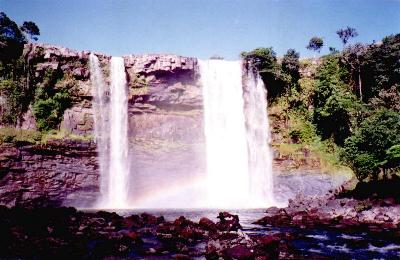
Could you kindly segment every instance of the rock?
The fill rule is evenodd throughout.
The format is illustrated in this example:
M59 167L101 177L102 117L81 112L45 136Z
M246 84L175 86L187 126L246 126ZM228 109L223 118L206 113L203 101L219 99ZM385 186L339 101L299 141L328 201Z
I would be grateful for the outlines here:
M280 239L279 237L271 236L264 236L257 239L255 249L257 253L257 255L262 255L267 256L267 259L277 259L279 255L279 247Z
M230 259L243 259L243 260L252 258L254 256L252 251L245 246L241 245L237 245L233 247L226 249L225 254L226 257Z
M211 220L205 217L202 217L199 221L199 223L200 227L201 227L206 230L213 232L217 231L217 225Z
M237 230L242 228L239 222L239 218L238 215L233 215L227 212L220 212L217 218L218 218L221 220L216 224L218 229L222 231L237 231Z
M4 144L0 145L0 172L2 172L0 183L0 204L11 206L18 205L35 207L33 206L68 205L75 205L83 207L91 206L96 199L99 193L99 178L97 170L97 163L94 157L96 153L95 147L93 143L82 141L71 143L67 140L61 141L50 141L45 145L27 145L17 146L10 144ZM4 164L1 158L7 158Z
M187 255L183 254L174 254L173 256L172 254L172 259L175 260L188 260L193 259Z

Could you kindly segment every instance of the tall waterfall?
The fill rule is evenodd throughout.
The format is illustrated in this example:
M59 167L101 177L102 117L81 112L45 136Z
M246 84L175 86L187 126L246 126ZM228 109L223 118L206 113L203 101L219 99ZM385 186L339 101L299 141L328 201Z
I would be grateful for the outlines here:
M201 77L203 87L204 121L206 144L207 171L209 206L223 208L262 207L268 206L273 199L272 183L272 156L268 144L269 125L266 110L265 91L261 80L250 75L242 77L242 65L240 61L207 60L209 61L199 61ZM242 85L245 81L247 89ZM245 88L248 93L243 93Z
M93 100L92 104L93 108L94 128L94 135L97 149L99 164L99 171L101 178L101 183L100 185L102 197L102 200L108 192L108 175L109 163L108 165L109 157L108 151L109 147L109 125L108 121L109 117L109 108L106 94L107 90L105 82L102 71L99 64L99 60L97 56L91 53L89 57L90 65L90 79L92 83L92 92Z
M128 106L128 96L124 60L120 57L111 57L111 71L110 102L106 103L105 88L105 82L103 78L98 59L95 55L90 55L91 73L91 79L93 86L93 98L95 133L99 156L101 183L101 197L98 207L103 208L128 208L127 197L128 189L127 185L129 174L128 151L129 151L128 140L128 118L127 114Z
M270 138L270 129L269 120L267 112L266 89L260 76L256 74L250 69L246 76L246 94L245 109L247 128L247 138L249 157L250 185L250 197L251 205L257 207L264 207L267 205L274 205L273 182L272 168L273 156L269 144Z
M111 87L110 91L111 97L110 106L111 104L110 129L110 150L109 183L108 189L109 191L107 205L112 208L127 208L127 192L128 194L127 184L129 175L128 154L129 147L128 136L128 98L126 78L124 62L123 58L119 57L111 57Z

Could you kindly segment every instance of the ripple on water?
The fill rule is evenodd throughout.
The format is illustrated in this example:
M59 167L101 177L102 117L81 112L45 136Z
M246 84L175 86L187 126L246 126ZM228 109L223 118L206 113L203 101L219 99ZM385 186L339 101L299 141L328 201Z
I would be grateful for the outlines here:
M370 244L369 243L368 251L372 251L382 253L380 254L384 254L390 251L399 251L397 255L400 255L400 245L394 244L390 244L386 246L382 247L376 247Z
M351 253L350 247L349 249L347 246L347 244L343 244L345 245L327 245L326 248L327 248L334 251L338 251L346 253Z
M306 237L315 239L320 240L329 240L329 237L325 235L306 235Z

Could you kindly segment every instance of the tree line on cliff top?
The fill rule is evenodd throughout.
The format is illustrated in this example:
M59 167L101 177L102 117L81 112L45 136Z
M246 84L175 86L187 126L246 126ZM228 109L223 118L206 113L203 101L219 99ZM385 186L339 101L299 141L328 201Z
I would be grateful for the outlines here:
M394 174L400 174L400 34L387 36L381 42L369 44L349 44L349 40L359 35L354 28L349 27L336 31L343 44L343 50L339 52L336 48L329 47L330 54L312 60L311 65L317 66L315 74L311 76L304 75L300 76L300 68L308 69L299 59L299 53L292 49L288 50L279 62L273 48L258 48L251 51L242 53L242 58L249 64L257 68L268 90L268 100L273 103L284 95L291 110L300 112L315 128L322 140L330 140L339 149L342 162L351 167L359 180L364 181L382 178L389 178ZM314 51L319 52L324 44L322 37L312 37L306 48ZM306 79L312 81L312 92L302 96L297 93L307 92L300 83Z

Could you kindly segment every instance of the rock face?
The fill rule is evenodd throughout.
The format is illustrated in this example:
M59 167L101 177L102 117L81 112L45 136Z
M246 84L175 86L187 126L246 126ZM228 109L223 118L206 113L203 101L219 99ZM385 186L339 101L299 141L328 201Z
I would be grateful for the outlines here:
M73 205L81 207L87 207L93 204L99 192L97 165L94 143L87 141L73 141L63 140L62 142L53 141L45 145L20 145L4 144L0 146L0 204L9 206L22 205L26 206L65 205Z
M198 80L198 68L197 59L175 55L161 54L152 54L154 55L124 56L128 85L130 90L129 111L131 115L136 114L161 113L165 114L171 111L187 111L198 110L202 105L201 89ZM28 64L33 65L34 71L30 77L40 84L48 70L59 70L73 77L76 84L72 93L74 100L73 106L65 111L60 128L77 135L91 135L93 128L93 113L91 104L92 94L92 86L90 81L89 60L89 51L74 51L66 48L43 44L28 43L25 47L23 55ZM109 61L111 57L100 53L95 53L99 58L105 77L109 85ZM24 116L21 125L23 129L35 129L35 119L30 109Z
M130 182L131 192L130 197L136 197L143 192L166 188L173 183L184 182L204 172L203 149L203 132L202 95L199 80L197 59L172 55L154 55L124 56L127 81L130 95L128 104L131 171L136 173ZM89 206L98 192L98 175L95 146L91 143L88 147L78 142L61 144L54 146L32 146L8 147L2 148L8 152L15 151L15 155L0 162L0 171L2 172L0 192L0 204L13 205L41 198L48 198L58 204L80 206L74 202L81 201L84 206ZM23 53L25 60L34 68L29 78L39 86L49 70L57 70L73 78L74 86L72 90L73 105L65 111L59 129L70 134L81 136L92 136L94 125L92 103L92 87L90 76L89 51L75 51L65 48L43 44L27 44ZM110 57L96 52L108 87L110 84ZM23 117L20 127L24 129L37 129L31 106ZM160 186L153 187L156 181ZM19 189L23 185L24 189Z

